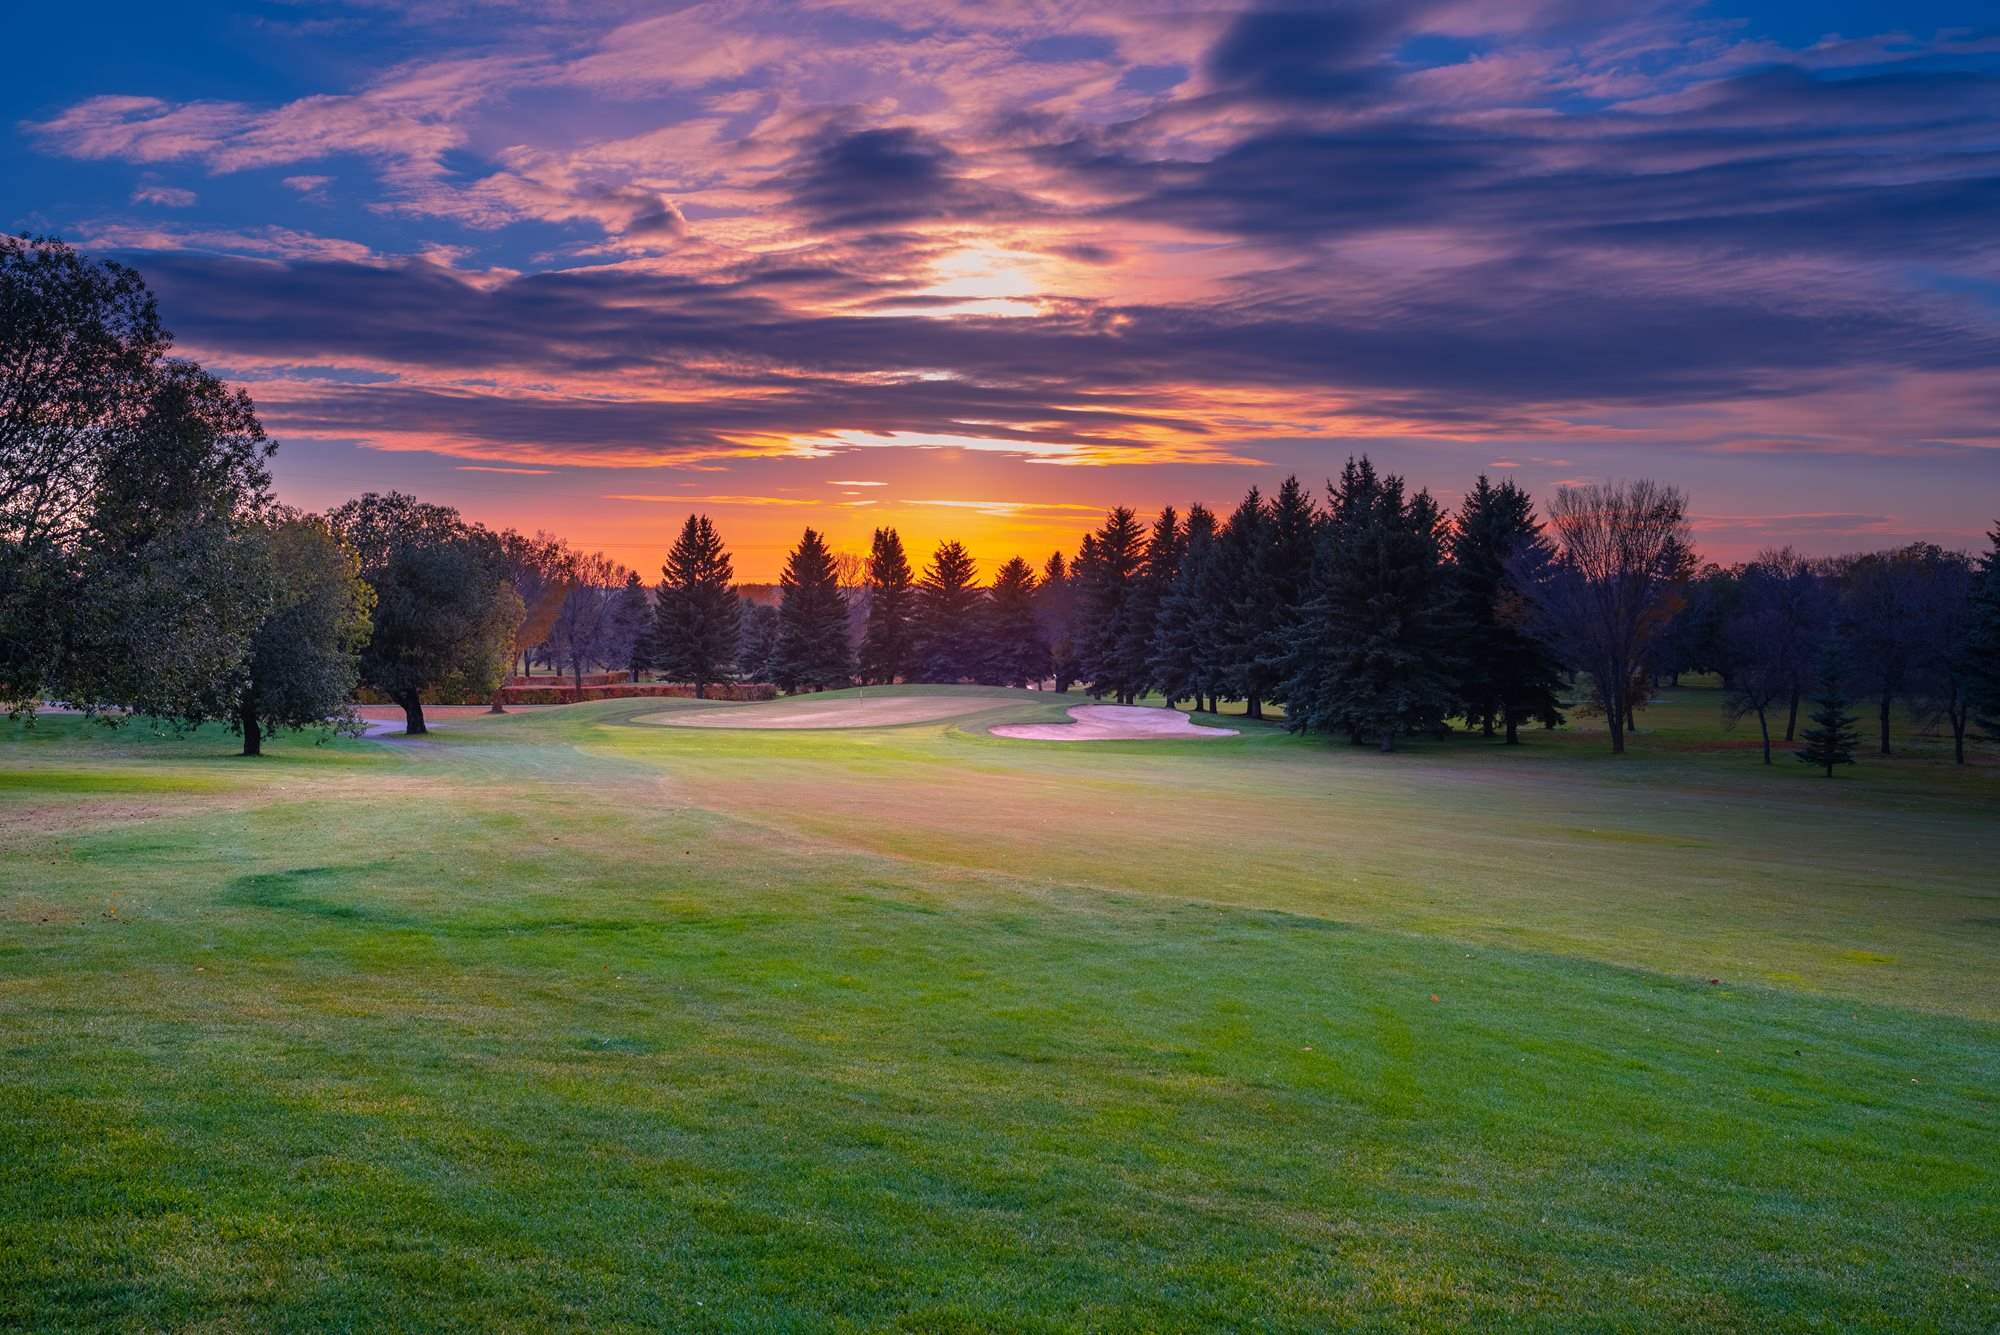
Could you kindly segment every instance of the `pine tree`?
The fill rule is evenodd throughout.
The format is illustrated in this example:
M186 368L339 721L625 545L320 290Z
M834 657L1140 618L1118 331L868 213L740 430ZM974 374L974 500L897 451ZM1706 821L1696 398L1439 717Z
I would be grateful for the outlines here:
M1551 728L1561 724L1562 666L1552 646L1535 631L1531 604L1523 586L1554 558L1528 494L1509 480L1496 487L1482 474L1462 504L1451 538L1451 576L1459 643L1455 709L1490 738L1500 726L1508 744L1518 744L1519 725L1532 721Z
M1095 535L1088 535L1075 563L1078 597L1077 651L1079 673L1093 697L1112 695L1119 704L1130 704L1144 687L1144 662L1132 663L1122 652L1128 643L1127 630L1135 581L1142 563L1145 531L1130 508L1115 507Z
M1309 595L1320 519L1309 495L1295 475L1286 478L1268 509L1269 523L1257 576L1261 604L1248 615L1243 638L1255 663L1255 684L1268 700L1283 703L1283 683L1287 677L1295 628Z
M751 603L744 602L736 668L738 679L751 682L774 682L774 665L779 637L779 610L775 605Z
M653 653L655 617L642 580L636 572L628 572L627 580L620 592L614 614L615 626L614 636L616 644L623 649L632 682L638 682L641 672L650 665Z
M1222 667L1222 693L1245 701L1247 718L1262 719L1262 706L1279 682L1257 655L1265 647L1267 616L1262 600L1271 530L1270 513L1258 489L1253 485L1225 525L1219 544L1220 586L1224 612L1219 656Z
M697 698L705 698L709 684L729 679L736 662L741 619L740 601L734 587L733 564L716 530L706 515L690 515L665 562L656 596L653 643L656 666L668 679L693 684Z
M778 644L774 655L772 676L785 692L851 685L852 679L852 654L849 646L846 601L839 584L833 557L820 534L808 527L780 575L781 597Z
M915 590L915 655L921 680L948 684L979 677L983 664L982 623L984 592L976 584L976 562L959 542L940 543Z
M1848 701L1841 689L1842 664L1831 658L1821 668L1819 690L1814 698L1815 708L1810 717L1811 725L1802 734L1803 747L1794 754L1803 763L1823 768L1827 777L1832 778L1835 765L1855 764L1855 753L1860 741L1857 717L1847 712Z
M1175 579L1160 603L1149 660L1149 675L1170 701L1192 696L1197 710L1214 709L1222 675L1220 647L1224 604L1220 582L1220 559L1216 521L1212 512L1198 502L1190 506L1184 528L1184 551Z
M1072 575L1059 549L1052 553L1045 564L1036 597L1037 622L1043 639L1049 650L1048 674L1057 693L1066 693L1075 679L1075 652L1073 640L1073 627L1075 615L1075 591Z
M914 675L914 576L895 528L877 528L874 533L867 571L868 617L860 652L860 674L865 681L888 684Z
M1000 565L987 599L987 675L994 683L1017 688L1039 682L1048 674L1049 650L1039 627L1036 611L1037 580L1029 564L1017 555Z
M1184 552L1186 536L1177 511L1170 505L1163 508L1149 533L1141 563L1132 585L1115 654L1117 666L1115 676L1134 684L1135 694L1157 684L1151 669L1152 652L1160 609L1176 580Z
M1443 520L1427 492L1406 498L1400 477L1377 477L1366 458L1349 462L1336 493L1314 573L1313 595L1295 629L1292 674L1285 684L1289 728L1346 732L1355 741L1374 740L1386 753L1398 734L1439 728L1452 704L1453 682L1449 667L1450 617L1442 562Z

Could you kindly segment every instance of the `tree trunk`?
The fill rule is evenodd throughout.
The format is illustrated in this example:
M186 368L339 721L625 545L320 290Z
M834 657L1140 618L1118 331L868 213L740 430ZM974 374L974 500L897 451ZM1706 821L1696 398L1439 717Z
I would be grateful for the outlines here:
M1768 766L1772 764L1772 743L1765 709L1760 706L1756 712L1759 721L1763 755L1763 763Z
M704 700L708 698L707 693L707 683L703 681L697 681L695 684L695 698Z
M1788 716L1784 739L1785 743L1792 743L1795 739L1801 693L1800 689L1795 685L1790 694Z
M1879 747L1881 755L1888 756L1892 754L1890 740L1890 719L1892 699L1892 691L1885 689L1881 696L1879 706Z
M1379 744L1379 751L1383 754L1391 753L1393 749L1394 730L1390 728L1385 728L1380 735Z
M1481 719L1482 735L1490 740L1495 734L1494 711L1488 710L1482 713ZM1512 725L1510 720L1509 727L1510 735L1512 730Z
M1263 716L1261 699L1257 695L1253 694L1247 697L1245 717L1249 719L1256 719L1261 720Z
M1961 765L1965 764L1965 746L1966 720L1962 715L1954 714L1950 716L1954 740L1955 762Z
M1613 674L1607 683L1611 687L1606 705L1606 715L1610 730L1612 754L1621 756L1625 751L1626 687L1622 674Z
M406 735L422 735L427 733L420 694L415 691L408 691L398 697L396 702L403 708L406 714Z
M1505 745L1519 745L1518 728L1518 722L1510 712L1506 717L1505 730Z
M254 689L246 689L239 700L239 719L243 741L242 755L248 757L261 756L262 731L256 708Z

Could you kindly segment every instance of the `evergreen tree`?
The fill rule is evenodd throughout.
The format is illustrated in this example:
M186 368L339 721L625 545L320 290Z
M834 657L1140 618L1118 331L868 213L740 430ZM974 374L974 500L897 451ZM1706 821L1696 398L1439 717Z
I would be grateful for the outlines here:
M1451 583L1460 638L1455 709L1490 738L1500 726L1508 744L1517 744L1519 725L1531 721L1553 728L1563 722L1560 697L1564 672L1552 646L1535 632L1531 603L1523 588L1554 558L1528 494L1509 480L1496 487L1482 474L1462 504L1451 538Z
M1843 665L1830 655L1819 673L1820 682L1810 726L1803 733L1803 747L1795 753L1800 762L1823 768L1827 777L1832 777L1835 765L1855 764L1855 753L1860 740L1856 716L1847 712L1848 701L1841 688Z
M1075 594L1073 577L1059 549L1052 553L1045 564L1036 597L1037 622L1043 639L1049 650L1048 672L1057 693L1066 693L1075 679L1075 652L1073 637Z
M736 674L739 680L751 682L771 682L775 680L774 664L779 636L779 608L769 604L751 603L745 600L736 666Z
M961 544L950 540L939 545L916 590L916 658L923 681L951 683L980 677L984 656L981 640L984 593L976 584L976 564Z
M778 641L772 664L774 681L787 692L851 685L852 657L848 636L846 600L840 587L832 554L819 533L808 527L781 574L781 597Z
M628 572L627 579L619 594L614 616L615 624L614 637L616 645L622 649L632 681L637 684L643 670L650 666L653 655L655 617L644 585L637 572Z
M1355 741L1373 740L1387 752L1397 734L1438 729L1452 705L1454 683L1449 668L1450 617L1442 557L1442 517L1426 492L1406 498L1400 477L1378 478L1366 459L1349 462L1339 485L1315 570L1313 596L1295 630L1292 673L1285 686L1290 728L1346 732Z
M734 586L733 563L707 515L690 515L664 564L656 601L654 644L657 668L670 679L693 684L697 698L706 698L708 685L728 679L736 663L741 622L741 604Z
M1971 668L1969 692L1974 718L1989 740L2000 741L2000 524L1990 534L1991 548L1982 558L1974 594L1970 633L1968 637L1967 658Z
M1222 693L1245 701L1247 718L1262 719L1262 706L1279 681L1258 655L1265 648L1268 619L1262 602L1271 532L1270 512L1257 488L1252 486L1224 527L1218 548L1224 613L1219 658L1222 665Z
M987 599L987 675L997 684L1020 688L1040 681L1048 674L1049 650L1040 630L1036 610L1037 579L1028 563L1017 555L1000 566Z
M1095 535L1087 535L1074 567L1078 597L1077 655L1079 673L1093 697L1113 696L1119 704L1129 704L1145 686L1145 663L1133 663L1122 651L1128 643L1128 623L1132 615L1134 587L1143 558L1145 531L1130 508L1118 507L1109 512L1105 521Z
M1175 583L1184 554L1186 534L1176 510L1170 505L1163 508L1150 531L1140 567L1132 586L1116 653L1119 677L1136 684L1139 691L1158 684L1150 668L1160 609Z
M1198 502L1190 506L1184 528L1184 551L1175 579L1160 603L1149 662L1149 676L1171 701L1192 696L1197 709L1214 710L1222 676L1221 640L1225 617L1216 519L1211 511Z
M1309 494L1294 475L1286 478L1268 509L1269 522L1255 582L1261 593L1256 608L1245 608L1241 634L1255 665L1254 680L1245 679L1268 699L1282 703L1295 629L1309 595L1316 552L1319 519Z
M860 652L860 676L866 681L887 684L914 675L914 576L895 528L877 528L874 533L867 569L868 615Z

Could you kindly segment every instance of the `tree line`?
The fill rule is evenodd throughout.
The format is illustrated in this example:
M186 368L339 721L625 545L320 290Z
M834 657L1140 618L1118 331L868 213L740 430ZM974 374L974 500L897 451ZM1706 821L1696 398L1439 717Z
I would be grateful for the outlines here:
M1688 671L1720 676L1726 718L1757 718L1767 763L1780 725L1784 743L1799 739L1802 706L1813 703L1814 764L1851 760L1849 700L1865 697L1874 705L1885 755L1898 703L1920 722L1948 725L1960 762L1970 730L2000 731L2000 531L1980 561L1930 545L1811 562L1784 548L1731 567L1697 562L1683 493L1650 481L1560 488L1543 519L1523 488L1481 476L1452 514L1363 458L1352 459L1319 499L1290 477L1268 498L1255 487L1223 517L1199 503L1142 522L1130 508L1113 508L1073 555L1055 552L1037 569L1016 555L985 584L961 543L941 542L919 574L893 528L879 529L851 587L822 535L808 528L786 563L778 607L742 606L729 596L729 558L709 518L691 515L660 587L658 628L646 651L665 672L703 684L739 675L798 690L898 681L1042 686L1128 703L1152 694L1212 712L1229 700L1254 719L1281 705L1287 726L1391 748L1396 738L1464 725L1517 744L1522 727L1559 727L1571 711L1604 717L1612 751L1621 752L1658 685Z
M1230 513L1167 507L1149 523L1119 506L1070 554L1005 560L987 581L961 543L942 542L918 570L893 527L876 530L867 556L836 552L810 527L787 558L775 607L743 600L723 538L707 515L688 515L650 590L638 574L544 534L497 533L411 496L367 494L317 517L275 503L266 464L273 450L246 395L178 357L138 274L47 239L0 237L0 692L16 712L52 697L91 712L127 711L185 724L224 720L255 754L269 729L351 725L355 689L368 687L404 707L410 732L422 732L425 695L491 696L515 662L566 667L578 685L592 664L655 672L696 689L736 679L773 682L787 692L891 681L1039 685L1128 703L1152 694L1213 712L1233 700L1253 719L1281 706L1287 726L1390 749L1398 738L1463 724L1511 743L1576 711L1602 714L1617 752L1658 684L1688 670L1719 674L1729 716L1757 718L1767 761L1778 731L1827 767L1853 759L1852 699L1870 703L1885 754L1897 705L1950 728L1961 761L1969 732L2000 733L2000 529L1980 560L1928 545L1815 562L1778 550L1737 566L1699 565L1681 492L1652 482L1559 489L1542 517L1522 488L1481 477L1453 513L1358 457L1316 496L1292 477L1268 497L1253 487Z

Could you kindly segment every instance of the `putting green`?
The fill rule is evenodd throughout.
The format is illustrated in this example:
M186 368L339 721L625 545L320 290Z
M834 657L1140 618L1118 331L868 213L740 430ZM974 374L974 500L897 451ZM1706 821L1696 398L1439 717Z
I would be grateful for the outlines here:
M890 696L842 695L807 696L747 705L720 704L714 710L697 708L641 715L635 722L676 727L780 730L874 728L935 721L984 712L1009 703L1017 697L999 694Z
M1072 722L998 725L988 730L996 736L1016 739L1070 742L1168 738L1211 739L1239 736L1236 729L1197 725L1180 711L1162 708L1107 705L1085 705L1070 708L1067 712Z

